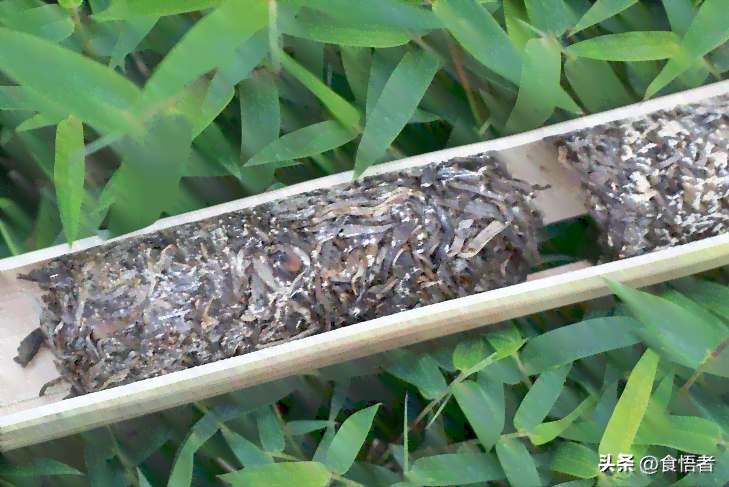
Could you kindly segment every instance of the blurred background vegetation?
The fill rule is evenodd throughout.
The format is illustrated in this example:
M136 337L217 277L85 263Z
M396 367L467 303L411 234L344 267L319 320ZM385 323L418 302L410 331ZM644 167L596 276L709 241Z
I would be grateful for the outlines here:
M729 4L723 0L365 0L346 2L339 0L58 0L1 0L0 13L0 258L98 234L116 236L148 226L161 217L182 213L351 169L357 175L373 164L511 134L714 82L729 72Z

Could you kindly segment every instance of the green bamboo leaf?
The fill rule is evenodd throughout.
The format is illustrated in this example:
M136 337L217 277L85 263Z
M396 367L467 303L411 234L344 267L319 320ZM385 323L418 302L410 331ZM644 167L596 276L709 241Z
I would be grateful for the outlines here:
M257 422L261 444L266 452L281 453L285 447L285 438L283 429L276 415L270 407L277 407L274 405L265 408L264 413L257 417Z
M51 459L39 457L34 457L28 465L0 464L0 477L8 479L31 478L35 478L48 475L84 475L83 473L75 469L60 462Z
M221 432L226 441L236 457L246 469L253 468L274 463L270 454L264 451L256 445L244 437L232 431L228 428L221 428Z
M162 427L156 427L147 438L145 436L145 443L144 447L134 454L134 458L132 462L134 466L142 465L150 456L156 452L170 440L172 436L169 429Z
M497 443L495 449L502 467L506 475L509 485L516 487L528 487L542 484L534 460L524 444L519 439L513 438L502 437Z
M286 429L293 435L302 435L326 428L331 425L331 422L322 420L300 420L296 421L291 421L286 424Z
M343 477L351 481L359 483L357 484L375 487L389 487L397 484L402 477L388 468L364 462L355 462L352 467Z
M628 91L623 83L606 61L595 60L584 58L572 58L565 61L564 72L567 79L582 103L587 109L589 113L596 113L627 105L637 101L633 95Z
M26 233L32 231L33 221L32 216L25 211L20 205L13 200L8 198L0 198L0 209L5 217L6 216L10 223L21 230L21 232Z
M419 459L414 462L411 470L407 476L415 485L432 486L440 486L463 485L479 482L488 482L505 478L505 474L495 455L488 453L457 453L428 456Z
M135 103L138 109L145 110L176 94L186 86L213 68L227 66L235 59L235 51L247 41L259 30L265 27L268 21L268 7L266 3L255 0L228 0L219 7L196 23L175 46L157 67L145 84L142 97Z
M75 28L72 18L58 5L47 5L27 4L23 2L6 1L0 4L0 24L10 29L19 31L46 39L50 42L57 43L66 39L71 36Z
M84 141L82 123L73 116L58 125L56 135L54 173L54 183L56 187L58 204L64 231L68 243L72 244L75 240L78 232L81 207L84 193L85 163L83 152Z
M607 284L613 291L627 306L630 311L644 326L632 331L638 336L649 346L660 352L662 356L682 365L693 368L698 368L708 355L708 351L716 348L726 336L726 331L714 328L686 309L660 297L643 292L606 279ZM689 329L686 324L691 324Z
M92 18L97 21L121 20L134 19L145 16L154 16L158 17L174 15L190 12L205 10L211 8L217 7L224 3L224 0L146 0L142 2L131 0L112 0L106 9L97 13L96 10Z
M425 354L416 359L410 360L404 360L389 367L386 371L391 374L410 384L417 386L421 394L427 399L433 399L442 395L447 389L447 384L444 377L438 366L438 364L429 354Z
M695 16L695 11L693 5L692 0L662 0L663 5L668 17L672 31L679 37L683 37L688 30Z
M59 0L59 5L66 9L75 9L79 7L83 4L83 0Z
M475 433L486 451L490 450L497 442L504 428L505 412L504 385L496 383L487 383L465 380L453 386L453 393L459 406L464 413Z
M314 0L306 3L308 8L317 10L342 22L372 25L379 25L387 27L396 27L408 32L420 32L424 30L444 28L443 24L432 12L417 5L397 0L361 0L356 2L344 3L338 0Z
M331 443L326 454L325 465L333 472L342 475L351 467L368 435L375 415L380 405L377 404L355 413L345 420L337 432Z
M0 86L0 110L28 110L39 111L41 108L36 101L34 93L26 87L22 86Z
M540 445L551 441L559 436L577 420L586 410L597 402L596 396L592 395L587 398L573 411L568 415L561 419L554 421L537 425L530 436L531 442L535 445Z
M680 480L672 485L672 487L713 487L721 485L726 485L729 481L729 448L725 448L723 454L716 457L713 465L712 472L702 472L698 471L693 473L689 473Z
M331 474L324 465L317 462L287 462L285 463L277 463L220 475L217 477L234 487L266 487L274 485L278 487L325 487L331 481Z
M357 151L355 163L355 177L359 177L373 162L383 155L414 114L427 89L438 70L442 67L441 60L433 57L426 52L421 50L407 52L386 83L382 93L368 117Z
M32 116L16 127L15 131L19 133L59 124L66 118L60 115L45 113L39 113Z
M704 418L680 416L669 416L663 421L642 422L633 442L635 444L657 445L697 454L709 455L716 451L717 445L722 439L722 432L720 427L714 422Z
M566 442L559 445L553 455L550 467L553 470L584 479L595 478L599 472L599 455L589 448L581 444L572 442Z
M80 120L99 130L112 132L118 130L124 133L134 132L139 124L129 111L130 106L139 94L139 90L133 83L106 67L84 56L40 38L23 33L0 28L0 63L4 72L20 84L27 87L40 96L58 113L73 114Z
M123 23L119 36L110 56L109 67L114 68L124 63L124 59L127 55L135 50L139 44L149 33L158 21L160 16L140 16ZM146 5L146 1L142 4Z
M385 48L407 44L411 39L407 33L395 27L373 25L369 25L357 22L350 24L338 23L330 18L322 18L317 20L299 19L290 25L284 33L293 36L317 42L347 46Z
M591 356L596 354L637 344L639 340L633 335L632 330L640 325L635 319L627 317L607 317L588 320L558 328L531 339L526 345L521 354L522 361L527 374L534 375L553 367L567 364L579 359Z
M691 289L689 289L683 292L686 296L726 320L729 320L729 287L701 279L696 279Z
M372 50L365 48L359 48L348 46L341 46L341 52L342 62L347 80L349 86L359 106L362 107L366 105L368 94L368 85L373 59ZM2 101L0 101L0 106L2 106ZM0 98L2 94L0 90Z
M349 142L355 138L357 134L344 128L339 122L331 120L312 125L285 135L265 147L245 164L246 167L275 162L301 159L332 150Z
M564 366L544 372L535 382L527 394L522 401L514 417L514 425L518 430L530 431L545 419L556 403L562 391L567 376L572 368L572 363Z
M619 454L630 450L644 416L647 407L656 373L660 356L648 348L631 373L626 386L611 417L599 446L599 454L604 455L610 455L617 459Z
M527 13L522 2L518 2L515 0L504 0L502 4L503 5L504 17L507 34L513 43L519 50L523 52L529 40L539 38L539 34L535 32L527 17Z
M552 114L556 105L560 90L561 62L559 47L550 40L541 38L529 40L526 44L524 51L521 80L517 100L504 129L505 133L510 134L530 130L541 126Z
M290 56L282 50L280 50L279 57L282 67L300 82L319 99L342 124L350 130L354 130L359 131L360 115L357 109L323 83L321 79L315 76L304 68Z
M536 27L541 30L557 36L561 36L567 28L567 15L564 4L564 0L526 0L525 2L530 21Z
M570 36L604 20L610 18L635 4L638 0L598 0L584 15L570 33Z
M666 59L676 55L679 49L680 39L671 31L652 31L650 32L631 32L599 36L572 45L567 48L566 52L580 57L612 61L642 61Z
M482 338L463 342L461 342L457 345L453 353L453 363L457 370L464 371L470 369L476 365L487 357L485 345Z
M710 52L729 40L729 4L722 0L706 0L701 5L689 28L683 37L681 47L680 56L670 59L659 75L647 89L645 98L651 97L670 82L686 71L694 64Z
M518 85L521 75L521 54L508 36L485 7L476 0L438 0L433 3L433 11L445 24L449 31L464 48L476 59L490 69L510 81Z

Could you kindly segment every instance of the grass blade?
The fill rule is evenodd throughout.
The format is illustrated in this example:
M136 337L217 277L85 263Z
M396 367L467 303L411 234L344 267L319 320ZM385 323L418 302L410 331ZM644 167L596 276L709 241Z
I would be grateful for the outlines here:
M465 380L453 386L453 394L459 406L465 415L480 441L486 451L490 450L497 442L504 428L505 412L504 385L490 382L485 384L480 381Z
M151 31L159 19L159 16L140 16L123 23L119 37L113 49L110 57L109 66L113 68L124 64L124 59L127 55L135 50L139 44Z
M324 465L317 462L287 462L285 463L277 463L220 475L219 478L234 487L266 487L270 486L285 487L324 487L330 483L331 474Z
M554 406L562 391L567 376L572 368L572 363L564 366L544 372L535 382L520 404L518 409L514 417L514 426L520 430L530 431L545 419Z
M412 117L436 73L442 66L441 61L431 56L425 51L419 50L407 52L388 80L370 115L367 120L357 152L355 163L355 177L359 177L371 164L385 153L388 148Z
M533 459L526 447L519 439L502 437L497 443L495 448L500 462L510 486L519 487L529 487L543 484L540 479Z
M583 16L578 23L569 34L570 36L604 20L610 18L635 4L638 0L598 0Z
M146 0L142 2L133 0L112 0L108 8L100 12L93 15L92 20L101 21L135 19L144 16L155 16L157 17L175 15L190 12L199 11L219 6L223 3L223 0Z
M631 373L624 391L620 397L607 426L599 447L599 454L604 455L610 455L617 460L619 454L630 450L642 421L649 401L653 383L655 379L660 356L648 348Z
M69 246L75 241L78 232L81 208L84 193L85 159L83 153L83 130L82 123L72 116L59 124L56 134L54 174L54 182L57 194L57 199L64 231Z
M569 53L580 57L610 61L644 61L665 59L674 56L678 53L680 39L671 31L654 31L652 32L631 32L595 37L570 46L565 50Z
M559 445L553 455L550 467L553 470L580 478L587 479L596 477L599 472L599 455L588 447L578 443L570 442L566 442Z

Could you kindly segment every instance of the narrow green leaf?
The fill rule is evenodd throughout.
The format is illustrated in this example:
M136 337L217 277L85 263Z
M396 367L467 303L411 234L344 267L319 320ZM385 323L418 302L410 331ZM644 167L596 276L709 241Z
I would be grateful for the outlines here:
M114 68L124 63L124 58L130 53L134 51L142 40L148 35L159 19L159 16L140 16L123 23L119 36L110 56L109 67ZM142 5L146 5L145 1Z
M680 56L669 61L656 79L651 83L646 92L645 98L651 97L670 82L690 68L695 63L713 50L729 40L729 5L723 0L706 0L701 5L688 30L683 37Z
M285 52L282 49L279 54L282 68L291 74L318 98L341 123L350 130L359 131L360 117L358 110L347 101L332 90L319 78L315 76L304 68Z
M674 487L713 487L721 485L726 485L729 481L729 448L725 448L723 454L716 457L713 465L712 472L704 472L698 471L690 473L677 482L671 485Z
M682 292L688 297L726 320L729 320L729 287L701 279L697 279L694 286L690 289Z
M324 487L330 483L331 474L324 465L317 462L287 462L285 463L277 463L220 475L218 477L233 487L266 487L270 486L285 487Z
M485 383L469 380L465 380L453 386L453 393L459 406L464 413L475 433L486 451L490 450L497 442L504 428L505 410L504 385L495 383Z
M0 476L11 479L16 478L34 478L49 475L84 475L83 473L75 469L60 462L51 459L40 457L34 457L29 464L24 466L11 464L0 464Z
M486 358L487 358L485 345L482 338L459 343L456 347L453 353L453 364L458 370L463 371L470 369Z
M297 421L291 421L286 424L286 429L293 435L302 435L310 433L314 431L320 430L325 428L331 425L331 422L322 420L299 420Z
M534 429L530 439L534 445L540 445L551 441L560 435L586 411L586 410L597 402L596 396L592 395L587 398L573 411L568 415L561 419L554 421L537 425Z
M632 445L645 413L655 377L660 356L648 348L631 373L626 386L609 421L599 448L599 454L604 455L611 455L616 459L620 453L627 452Z
M663 356L682 365L696 369L706 358L710 350L715 349L727 335L725 330L717 329L704 322L695 314L686 309L660 297L624 286L617 282L606 280L608 285L622 301L626 304L630 311L645 327L635 328L634 333Z
M670 23L671 29L677 36L682 37L688 30L695 16L695 11L693 5L692 0L662 0L663 5L668 17Z
M265 147L245 164L246 167L275 162L301 159L332 150L349 142L357 136L355 132L348 130L337 121L330 120L315 124L285 135Z
M265 407L265 412L258 417L257 420L261 444L266 452L280 453L285 449L285 438L283 429L276 415L272 409L276 407L276 405Z
M583 58L572 58L565 61L564 72L567 79L582 103L587 109L589 113L596 113L631 104L637 100L627 89L621 80L606 61Z
M565 31L567 27L567 15L564 4L564 0L526 0L525 2L530 21L539 29L543 31L560 37Z
M360 0L356 2L346 3L336 0L316 0L307 3L307 7L318 10L336 19L341 22L388 27L395 27L410 32L420 32L424 30L443 28L443 24L432 12L419 6L415 3L404 2L397 0Z
M543 484L538 474L536 466L532 457L525 446L519 439L502 437L496 444L496 452L510 486L519 487L529 487Z
M372 51L367 48L359 48L348 46L341 46L341 52L342 62L348 83L357 102L360 107L365 106L368 96L368 85L373 58ZM0 100L0 107L2 103Z
M29 110L38 111L42 108L35 103L34 103L32 91L23 86L2 86L0 89L0 110Z
M633 318L623 317L606 317L588 320L558 328L538 336L528 341L521 354L526 372L530 375L534 375L552 367L568 364L580 359L610 350L631 346L640 342L630 331L641 325Z
M219 6L225 2L222 0L146 0L142 2L131 0L112 0L108 8L99 13L95 13L92 18L97 21L101 21L135 19L144 16L153 16L160 17L204 10Z
M146 477L142 471L140 467L136 467L137 472L137 476L139 480L139 487L153 487L151 483Z
M597 477L599 470L599 455L589 448L581 444L572 442L566 442L559 445L553 455L550 467L553 470L577 477L586 479Z
M635 4L638 0L598 0L584 15L570 33L570 36L604 20L610 18Z
M572 363L564 366L544 372L535 382L527 394L522 401L514 417L514 426L520 430L530 431L545 419L556 403L562 391L567 376L572 368Z
M364 442L367 437L380 404L377 404L355 413L345 420L337 432L326 454L325 465L332 471L340 475L345 473L352 465Z
M569 46L566 51L571 54L581 57L611 61L644 61L665 59L677 55L679 49L680 39L671 31L650 31L648 32L631 32L598 36Z
M0 25L15 30L43 38L50 42L57 43L66 39L73 34L75 27L73 20L66 11L58 5L29 4L22 2L5 1L0 4Z
M709 455L714 452L722 438L721 428L714 422L704 418L680 416L668 416L665 421L657 421L641 423L634 440L634 444L660 445L691 453Z
M407 476L415 485L436 486L465 485L480 482L488 482L505 478L505 474L495 455L488 453L458 453L427 456L415 461L410 472Z
M186 86L213 68L228 66L234 59L235 51L247 41L259 30L267 25L268 17L267 3L254 0L228 0L219 7L199 21L189 30L157 67L145 84L142 97L135 103L138 109L145 110L176 94Z
M355 165L355 177L359 177L375 160L382 156L412 117L435 75L442 65L440 60L433 57L423 50L408 51L392 73L366 122L362 137L358 147Z
M308 20L301 19L291 24L285 32L286 34L318 42L346 46L386 48L407 44L411 39L407 33L398 28L385 26L370 25L359 23L346 24L327 19Z
M491 70L518 85L521 75L521 54L508 36L485 7L478 0L438 0L433 3L433 11L445 24L449 31L456 39L472 56Z
M45 113L39 113L32 116L16 127L15 131L19 133L59 124L66 118L60 115Z
M132 463L134 466L140 465L146 461L150 456L156 452L165 444L169 441L172 436L169 429L162 427L157 427L149 436L145 438L145 444L143 448L135 454Z
M77 236L82 201L84 193L85 161L83 153L84 140L82 123L73 116L58 125L56 135L54 173L54 183L56 187L57 197L61 217L68 244L73 243Z
M407 354L404 359L390 366L386 371L391 374L410 384L417 386L422 395L427 399L433 399L444 394L447 388L447 384L439 367L437 361L427 354L422 355L418 358L409 359L411 355Z
M236 457L245 468L253 468L274 463L270 454L264 451L256 445L244 437L232 431L228 428L222 428L221 432Z
M84 56L40 38L23 33L0 28L0 63L4 72L20 84L29 88L39 95L58 113L73 114L80 120L102 131L112 131L119 130L125 133L133 132L139 125L129 112L129 108L139 93L139 89L130 81L104 66Z
M560 91L561 61L559 47L549 39L530 39L526 44L524 51L521 80L517 100L504 129L505 133L510 134L530 130L541 126L553 113Z

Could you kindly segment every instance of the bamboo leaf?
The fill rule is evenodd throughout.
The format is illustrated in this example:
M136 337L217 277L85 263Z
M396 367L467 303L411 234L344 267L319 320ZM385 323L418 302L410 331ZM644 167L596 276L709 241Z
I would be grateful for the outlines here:
M360 0L356 2L345 3L338 0L314 0L307 3L307 7L325 13L341 22L398 28L403 31L416 32L431 29L436 29L444 27L443 23L430 11L413 4L396 0Z
M285 463L277 463L220 475L218 477L233 487L266 487L274 485L278 487L324 487L330 483L331 474L324 465L317 462L287 462Z
M377 404L355 413L345 420L337 432L330 445L326 454L325 465L332 471L340 475L345 473L352 465L367 437L380 404Z
M459 406L465 415L480 441L486 451L490 450L497 442L504 428L505 412L504 385L496 383L485 383L469 380L465 380L453 386L453 393Z
M394 27L362 24L358 22L350 24L338 23L330 19L323 18L315 20L299 19L291 24L285 32L286 34L318 42L333 44L340 46L370 47L381 48L398 46L410 42L411 38L406 32Z
M135 19L145 16L155 16L157 17L175 15L190 12L205 10L211 8L217 7L224 3L224 0L146 0L142 2L131 0L112 0L108 8L93 15L92 20L101 21Z
M368 117L357 151L355 163L355 177L359 177L373 162L383 155L414 114L427 89L435 75L442 65L440 60L433 57L423 50L407 52L386 83L382 93Z
M663 0L662 2L670 23L671 29L677 36L682 37L688 30L695 16L695 11L691 0Z
M665 421L642 422L635 436L633 443L639 445L646 444L663 446L697 454L709 455L714 452L722 438L721 428L714 422L704 418L680 416L668 416Z
M312 125L285 135L265 147L244 165L247 167L274 162L286 161L305 158L337 148L353 140L358 135L346 129L337 121L330 120Z
M472 56L491 70L518 85L521 75L521 54L504 31L485 7L476 0L438 0L433 3L433 11L445 24L449 31L456 39Z
M496 452L507 479L510 485L516 487L529 487L543 484L538 474L536 466L532 457L524 445L519 439L503 437L496 444Z
M131 82L104 66L79 54L40 38L23 33L0 28L0 64L5 72L21 85L26 86L39 95L56 113L74 114L79 120L92 126L98 130L111 132L117 130L126 133L133 132L139 125L128 110L139 93L139 89Z
M58 5L29 6L24 2L7 1L0 3L0 24L8 28L46 39L50 42L57 43L66 39L72 35L75 28L72 18Z
M453 364L458 370L463 371L470 369L476 365L487 357L485 346L482 338L460 343L456 347L453 353Z
M85 161L83 153L83 128L81 122L73 116L58 124L55 147L54 179L57 195L57 199L64 231L68 243L72 244L75 240L78 232L81 208L84 193Z
M530 21L536 27L541 30L560 37L565 31L567 27L567 15L564 4L564 0L526 0L525 2Z
M267 3L255 0L228 0L219 7L199 21L189 30L157 67L145 84L142 96L135 105L138 109L145 110L176 94L186 86L205 73L215 68L228 66L234 59L236 50L245 43L258 31L267 25L268 17Z
M409 355L406 355L406 359L389 367L386 371L391 374L410 384L417 386L422 395L427 399L433 399L444 394L447 388L447 384L435 360L427 354L420 357L408 361Z
M271 408L278 407L274 404L273 406L266 407L264 413L257 418L257 422L261 444L266 452L281 453L285 447L285 438L283 429L276 415Z
M484 453L457 453L455 454L443 454L424 457L415 461L407 477L416 485L431 486L440 486L463 485L480 482L486 482L503 479L505 474L494 454Z
M270 454L264 451L256 445L248 440L244 437L232 431L228 428L221 428L221 432L226 441L236 457L245 468L253 468L274 463Z
M574 410L568 415L561 419L537 425L534 429L530 439L534 445L540 445L551 441L564 432L573 423L591 406L597 401L596 396L589 396Z
M517 100L503 131L508 134L530 130L540 126L550 117L556 105L560 90L561 60L558 47L548 40L542 39L531 39L526 44L524 51L521 80Z
M123 23L119 36L110 56L109 67L114 68L124 63L124 59L127 55L135 50L139 44L150 32L159 20L159 16L140 16Z
M514 426L520 430L530 431L545 419L556 403L562 391L567 376L572 368L572 363L564 366L544 372L535 382L527 394L522 401L514 417Z
M624 391L620 397L608 424L599 447L599 454L604 455L612 455L612 458L617 458L620 453L627 452L632 445L644 416L647 407L656 373L660 356L648 348L631 373Z
M11 479L20 478L35 478L48 475L84 475L83 473L69 466L57 461L51 459L39 457L33 457L29 465L24 466L11 464L0 464L0 477Z
M588 320L558 328L538 336L528 341L521 355L526 373L530 375L534 375L552 367L568 364L576 360L607 351L635 345L640 341L633 335L632 330L641 325L636 320L626 317L606 317Z
M706 0L701 5L689 28L683 37L680 56L669 61L658 76L647 89L645 98L651 97L670 82L686 71L695 63L713 50L729 40L729 4L722 0Z
M326 428L331 424L329 421L319 420L300 420L296 421L289 421L286 425L286 429L293 435L302 435Z
M589 448L581 444L572 442L566 442L559 445L553 455L550 467L553 470L571 475L575 477L587 479L596 477L599 472L599 455Z
M631 104L636 100L611 68L606 61L594 60L583 58L572 58L565 61L564 72L567 79L582 103L587 109L589 113L596 113Z
M638 0L598 0L583 16L578 23L570 33L570 36L604 20L610 18L635 4Z
M678 54L680 39L671 31L653 31L651 32L631 32L599 36L569 46L566 51L571 54L581 57L611 61L644 61L666 59Z

